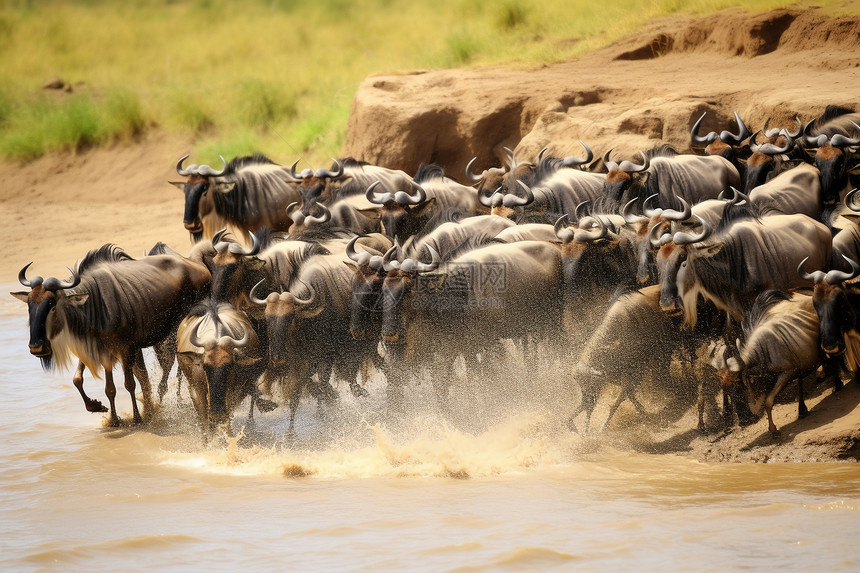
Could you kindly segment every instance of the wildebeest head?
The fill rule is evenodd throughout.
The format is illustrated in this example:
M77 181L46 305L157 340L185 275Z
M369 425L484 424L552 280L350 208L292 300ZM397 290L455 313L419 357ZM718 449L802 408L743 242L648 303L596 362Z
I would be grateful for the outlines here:
M622 236L620 227L612 220L612 216L598 214L580 218L575 229L564 226L567 220L567 214L555 222L556 235L561 242L563 276L566 286L581 293L595 287L617 286L630 271L628 256L632 248L627 238Z
M351 282L352 298L350 322L350 330L352 337L356 340L366 340L372 331L375 331L381 320L382 312L381 299L382 285L386 275L383 265L383 256L373 254L366 252L356 253L355 244L359 237L355 236L348 245L346 253L351 262L345 262L354 272ZM389 251L397 250L393 245Z
M784 155L794 148L794 138L784 129L768 137L768 142L758 144L757 139L761 131L757 131L750 140L750 150L754 153L746 160L746 172L744 190L748 193L754 188L765 183L772 172L778 171L782 163Z
M312 215L310 209L314 208L312 206L306 211L304 205L300 206L297 202L293 202L287 208L287 214L292 221L289 231L291 237L295 237L301 234L310 228L316 227L328 223L331 219L331 212L325 205L319 202L314 203L320 215Z
M811 148L817 148L815 155L815 165L819 169L822 189L822 198L825 203L834 203L839 201L839 195L843 188L847 185L849 172L856 172L860 167L860 163L848 166L849 158L853 157L846 148L860 144L860 126L852 120L848 123L856 129L856 135L852 137L841 133L836 133L829 137L825 134L812 135L814 121L809 121L804 130L804 143Z
M255 256L260 252L260 243L255 233L249 233L252 240L252 248L247 248L236 242L227 240L226 229L222 229L212 238L212 245L216 253L210 262L212 275L211 290L212 301L239 303L244 297L257 277L258 272L262 269L264 262Z
M193 164L183 169L183 163L190 155L184 155L178 162L176 168L178 174L187 178L185 182L173 184L183 190L185 197L185 207L183 219L184 226L192 235L196 243L202 237L203 229L202 219L214 210L214 203L209 195L209 190L215 188L220 191L227 191L232 188L232 184L217 180L227 171L227 163L223 156L219 156L223 164L222 170L216 171L209 166Z
M404 322L403 318L405 307L420 274L434 270L438 267L440 259L439 255L432 247L427 246L432 258L431 263L424 263L415 259L409 258L402 261L392 260L395 250L390 250L383 259L383 268L387 274L383 282L381 295L383 316L382 325L382 339L387 344L394 345L403 344Z
M659 236L653 231L659 227L653 228L649 236L652 246L658 248L656 259L660 289L659 303L662 310L670 316L678 316L684 311L681 299L679 295L679 285L683 277L681 272L686 269L689 257L698 255L700 250L707 253L709 249L718 249L720 245L712 246L703 246L697 245L709 236L712 230L705 220L696 215L703 227L699 233L691 233L687 231L678 231L673 234L666 232Z
M633 231L632 247L636 258L636 283L643 285L656 278L656 268L654 264L654 251L660 246L654 241L670 231L673 223L687 221L691 216L691 209L688 203L680 196L676 196L683 209L680 211L672 209L654 208L650 206L652 202L658 195L654 194L645 199L642 205L643 209L643 215L636 215L631 212L632 205L639 200L634 198L627 202L621 210L621 215L626 223Z
M624 159L620 164L610 160L611 149L604 155L604 162L608 170L604 187L604 196L617 205L622 205L631 199L640 195L639 190L648 178L649 173L650 161L644 152L639 152L643 160L642 164L638 165Z
M508 164L503 167L492 167L485 170L479 175L472 172L472 166L477 159L477 156L469 162L466 168L466 176L468 181L477 189L479 201L486 207L491 207L490 200L497 193L503 196L511 193L515 193L518 186L517 182L522 181L528 185L532 180L536 165L530 162L518 162L513 151L506 147L504 148L508 153Z
M199 318L192 328L189 339L191 345L203 349L202 359L206 380L205 388L197 389L197 398L209 407L204 409L198 405L198 411L207 411L210 426L227 422L231 411L248 394L248 388L239 386L247 385L248 380L237 379L237 367L254 365L262 359L258 355L258 339L247 317L226 304L220 304Z
M813 305L819 317L820 329L820 342L822 350L830 356L838 356L845 352L844 333L855 327L857 322L854 306L848 299L848 294L843 283L848 280L855 278L860 272L860 264L843 255L844 260L852 267L850 272L833 269L827 272L821 271L815 271L810 274L803 270L808 257L803 260L798 267L798 272L803 279L814 281L813 298Z
M691 131L691 142L698 146L705 145L704 150L707 155L719 155L734 163L737 155L735 147L740 145L742 141L751 135L751 133L741 119L737 112L734 112L735 119L738 127L738 134L734 134L729 131L725 130L718 134L713 131L704 136L698 135L701 124L707 113L706 111L695 123Z
M80 275L70 268L73 277L65 282L53 277L44 278L36 275L30 279L26 279L26 271L32 265L32 261L20 270L18 278L22 285L31 289L29 292L14 292L9 294L28 304L30 333L29 346L30 353L40 358L44 369L49 369L52 363L53 351L51 339L59 336L65 327L64 306L82 306L88 298L88 293L67 293L65 289L72 289L80 283Z
M383 234L394 240L404 241L410 237L420 232L430 219L436 202L435 197L428 198L424 189L417 183L410 181L411 193L401 190L392 193L388 192L380 193L375 190L382 182L377 180L366 189L365 197L370 203L382 206L381 215L381 229Z
M529 186L520 180L516 180L516 187L524 193L524 197L521 197L512 191L505 193L501 187L495 190L489 197L479 196L479 201L486 207L490 208L491 214L499 216L504 218L516 220L522 213L523 209L534 202L535 198Z
M314 170L309 168L297 172L296 168L300 160L298 160L291 166L290 173L294 179L300 181L300 191L303 199L304 205L311 206L317 202L328 203L332 201L332 187L331 183L344 175L344 164L336 159L332 159L333 163L331 169L318 169Z
M326 308L317 297L315 291L311 285L302 283L305 292L298 296L294 291L280 292L272 292L262 298L258 296L255 291L266 281L261 279L250 291L249 300L254 304L265 308L264 314L269 342L269 365L276 372L282 372L287 365L289 356L289 350L293 346L290 341L295 341L294 322L297 318L310 318L321 313Z

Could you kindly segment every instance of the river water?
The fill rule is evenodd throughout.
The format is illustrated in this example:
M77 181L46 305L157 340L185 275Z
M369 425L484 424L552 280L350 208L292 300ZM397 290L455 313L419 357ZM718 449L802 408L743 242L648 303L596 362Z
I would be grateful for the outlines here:
M524 402L504 408L485 408L488 417L479 423L450 423L430 409L414 408L408 417L390 420L380 416L379 389L368 383L371 397L358 401L344 392L337 412L323 413L308 399L301 404L295 437L287 438L283 409L258 416L252 428L242 409L235 426L246 429L241 439L222 436L205 447L195 429L187 391L177 400L174 386L151 422L140 428L106 429L102 415L86 413L68 373L48 374L27 351L26 307L6 294L17 285L5 285L0 300L0 571L103 571L289 569L368 571L705 570L766 569L800 571L856 571L860 565L860 463L704 464L677 456L633 454L618 446L586 447L545 404ZM130 418L130 398L120 387L116 398L121 417ZM87 375L87 393L104 401L101 383Z

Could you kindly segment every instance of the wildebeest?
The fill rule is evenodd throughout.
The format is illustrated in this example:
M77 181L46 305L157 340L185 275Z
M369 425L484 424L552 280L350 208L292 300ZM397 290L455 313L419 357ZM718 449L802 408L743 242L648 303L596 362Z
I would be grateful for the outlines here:
M358 373L363 362L376 350L377 340L355 339L350 332L352 270L344 263L349 260L347 254L316 255L303 264L289 291L271 292L261 296L255 292L259 284L251 290L251 302L265 308L265 317L269 339L269 374L284 379L290 406L290 430L293 426L301 392L306 387L319 396L330 394L329 379L332 373L348 382L353 395L362 396L368 394L357 382ZM311 376L318 374L319 382L316 388L311 382Z
M818 340L819 334L819 320L812 303L812 296L798 292L792 294L777 290L766 290L759 295L743 322L744 341L737 345L741 356L726 359L726 368L722 373L724 386L737 383L741 374L745 377L752 411L760 413L763 406L767 414L769 431L774 435L779 434L771 414L776 395L789 383L797 379L798 387L798 417L808 414L803 395L803 378L815 371L821 362Z
M815 163L820 172L823 199L826 204L838 203L842 192L849 186L849 175L860 175L860 157L856 152L851 152L850 147L860 145L860 115L852 110L835 106L827 106L824 114L806 125L803 132L806 147L815 149Z
M761 291L773 288L786 289L811 285L811 281L800 278L795 269L804 257L809 256L812 268L826 268L831 258L831 233L825 225L804 215L776 215L758 220L742 220L730 225L721 233L711 236L711 228L704 224L701 234L676 233L671 242L663 245L658 253L658 264L660 268L661 304L665 311L674 314L683 312L686 324L695 325L697 299L701 296L740 321Z
M136 260L114 245L109 244L89 252L79 264L68 282L36 276L28 280L26 274L29 264L19 272L19 281L31 291L11 293L29 305L30 353L41 358L44 367L50 367L52 361L64 367L74 353L93 374L104 368L106 385L105 391L110 404L110 421L113 426L121 423L115 408L116 390L113 381L112 368L118 360L122 364L126 388L132 397L134 423L142 422L134 393L136 386L133 371L140 349L156 344L172 333L189 310L206 292L210 282L210 274L204 265L177 256L161 255ZM144 401L150 400L145 388Z
M756 187L749 192L749 200L758 208L758 212L763 215L782 214L803 214L817 220L821 220L822 210L822 198L819 172L814 166L803 163L778 175L762 185Z
M188 178L184 183L177 183L185 194L184 224L191 234L194 242L210 236L225 226L229 227L241 237L250 232L265 226L274 231L287 231L292 221L286 214L286 207L293 202L302 201L297 185L288 170L259 153L250 156L236 157L227 165L223 158L224 168L220 171L215 171L207 165L182 167L188 156L181 157L177 165L177 173Z
M645 409L636 397L635 391L644 380L654 380L666 387L671 362L679 357L678 353L687 348L694 348L709 340L702 332L686 333L681 330L677 322L661 311L659 303L659 285L654 285L638 290L628 291L615 298L600 324L587 333L588 339L571 372L572 378L581 390L580 408L571 414L568 422L572 429L576 427L574 421L583 410L586 416L583 428L587 431L601 391L609 384L620 386L620 392L608 413L602 429L607 427L616 411L625 399L630 400L640 414L646 414ZM699 428L703 429L704 394L714 390L702 387L703 380L696 384L690 384L688 388L674 388L691 402L694 395L699 394Z
M751 133L738 114L735 110L734 115L738 128L738 134L734 134L727 130L723 130L718 134L713 131L704 136L700 136L698 132L705 117L708 112L704 112L700 118L695 122L691 130L691 142L699 146L704 145L704 150L707 155L712 155L721 156L728 160L737 167L738 155L735 148L751 135Z
M604 188L604 195L618 206L624 205L635 198L640 209L646 198L657 193L656 206L660 208L682 209L682 205L676 199L680 197L692 205L716 197L730 186L740 187L740 179L737 168L721 156L707 156L683 155L665 145L640 154L644 162L638 165L625 160L618 164L609 160L609 151L604 159L609 170Z
M258 393L256 383L266 367L265 349L261 348L254 327L245 313L234 309L230 304L209 301L193 308L179 326L177 333L177 358L181 369L189 382L189 390L203 433L208 436L216 426L229 423L230 414L245 397L252 396L251 417L255 398Z
M428 264L411 259L386 263L387 273L382 289L382 339L389 351L389 386L395 403L405 381L423 365L436 364L440 382L450 376L453 360L462 355L470 365L477 353L495 351L500 340L537 341L545 344L544 352L551 353L561 340L562 293L561 286L562 272L559 248L547 243L526 241L512 244L492 244L469 251L439 266L439 258L433 253L433 261ZM442 405L446 404L447 387L441 383L434 385Z

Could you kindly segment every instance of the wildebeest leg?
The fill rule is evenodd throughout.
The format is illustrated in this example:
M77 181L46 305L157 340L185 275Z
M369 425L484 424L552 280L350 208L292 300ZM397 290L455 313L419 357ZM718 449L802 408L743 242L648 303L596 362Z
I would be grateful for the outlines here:
M133 373L135 365L135 353L128 353L122 361L122 368L124 376L126 390L128 391L131 397L133 416L133 423L138 424L142 423L142 418L137 404L136 395L136 384Z
M117 427L120 425L121 421L117 414L115 405L116 391L114 383L112 369L105 367L105 393L108 399L110 407L110 426Z
M769 430L774 437L779 437L779 432L773 421L772 412L773 405L776 397L783 388L795 377L796 373L793 371L787 371L780 374L773 389L768 395L765 402L765 409L767 414Z
M172 335L161 342L153 346L154 352L161 371L161 378L158 385L158 392L159 402L161 402L168 389L168 379L170 371L172 368L176 353L176 335ZM180 378L180 372L178 369L177 374L177 384ZM179 394L177 389L177 395Z
M140 382L143 396L144 410L147 414L147 417L151 416L153 404L151 383L149 377L143 357L142 350L138 348L135 354L135 358L132 369L134 374Z
M79 361L76 371L73 377L73 383L79 392L84 402L86 410L90 412L107 412L108 410L100 401L89 398L84 391L83 384L83 380L84 364Z
M612 418L616 411L627 395L627 392L622 388L621 392L620 392L618 397L610 409L609 413L601 429L601 433L602 432L606 431Z

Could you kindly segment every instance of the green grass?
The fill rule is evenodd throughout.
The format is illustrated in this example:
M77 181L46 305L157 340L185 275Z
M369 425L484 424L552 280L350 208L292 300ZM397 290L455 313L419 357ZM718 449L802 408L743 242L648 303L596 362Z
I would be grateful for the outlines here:
M5 0L0 7L0 156L29 159L58 150L77 150L135 137L153 129L194 137L198 163L257 149L284 163L300 157L325 166L343 145L350 103L359 84L367 75L421 69L498 64L527 65L563 60L603 46L635 30L656 17L677 13L702 14L737 5L757 12L788 5L784 0L623 0L599 3L582 0L438 0L432 4L398 0L250 0L241 4L223 0L134 0L122 3L105 0ZM56 75L74 85L73 92L45 92L40 86ZM818 2L838 9L838 0Z

